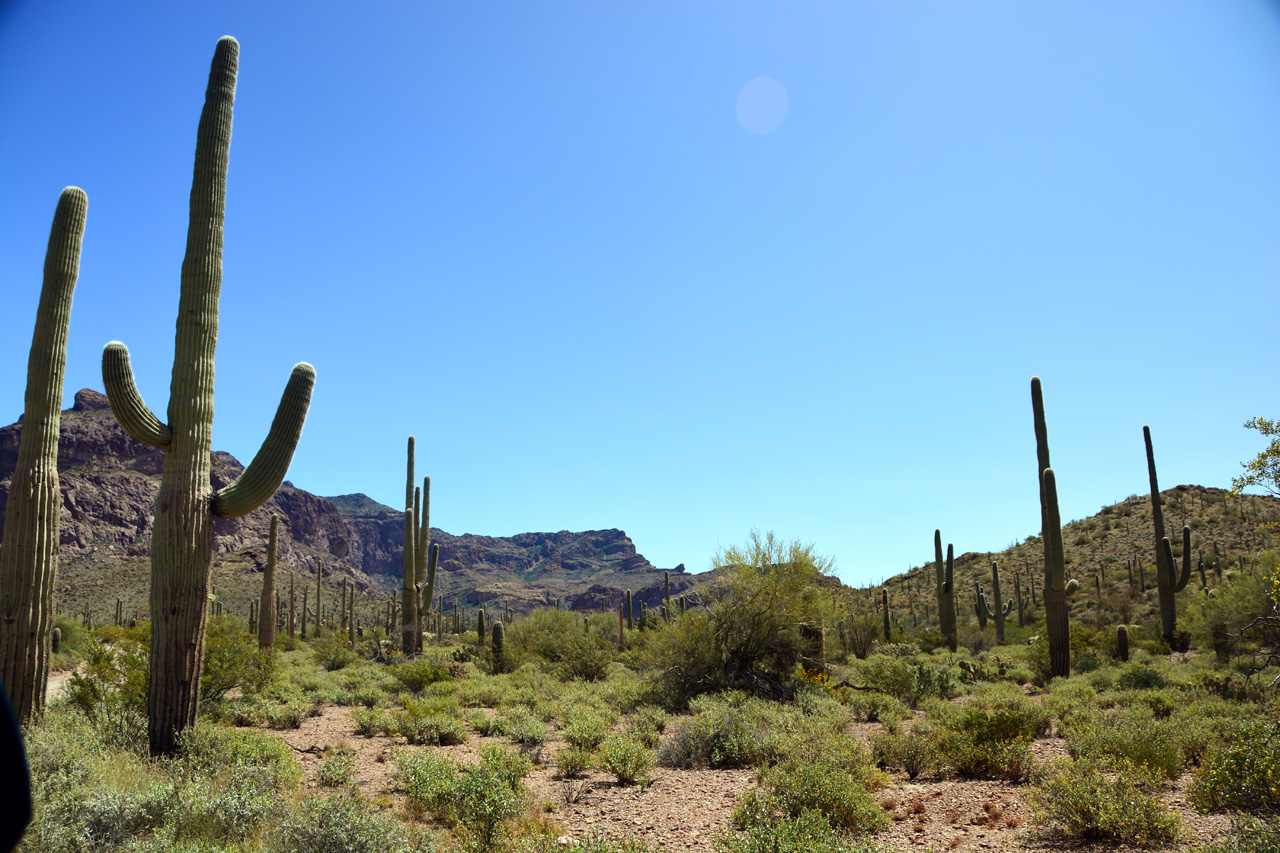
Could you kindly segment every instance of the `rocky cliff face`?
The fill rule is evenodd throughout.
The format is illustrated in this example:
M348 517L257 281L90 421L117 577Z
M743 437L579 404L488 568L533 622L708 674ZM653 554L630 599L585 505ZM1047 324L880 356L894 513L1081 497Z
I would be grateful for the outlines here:
M124 596L128 610L145 611L153 511L164 453L135 441L117 424L104 395L86 388L76 394L74 406L63 413L58 462L61 488L59 597L73 609L96 599ZM316 570L321 571L325 588L339 587L344 577L366 596L383 597L400 585L403 548L403 514L359 494L325 498L286 483L267 504L242 519L218 519L215 528L215 579L234 604L249 598L265 560L267 534L272 513L281 517L280 564L286 575L314 588ZM660 599L663 573L648 562L622 530L520 534L509 539L468 534L457 536L432 528L432 541L441 544L437 592L448 602L455 600L474 605L498 599L523 610L555 597L577 609L598 609L602 595L612 607L628 589ZM21 422L0 429L0 536L10 480L16 463ZM235 479L244 468L231 454L213 452L215 489ZM671 572L673 596L693 582L681 566Z

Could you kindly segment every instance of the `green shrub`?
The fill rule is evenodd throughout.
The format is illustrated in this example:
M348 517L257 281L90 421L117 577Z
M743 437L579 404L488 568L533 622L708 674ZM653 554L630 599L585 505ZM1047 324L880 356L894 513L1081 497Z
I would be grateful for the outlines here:
M501 733L498 721L495 717L491 717L482 709L477 708L467 714L466 721L476 732L482 736L488 736Z
M1000 694L994 690L985 695L978 695L962 706L937 703L930 708L929 718L936 725L931 734L940 762L952 768L961 776L972 778L999 778L1018 781L1026 777L1031 768L1030 742L1037 735L1046 732L1050 721L1049 712L1019 694Z
M410 813L415 816L429 812L447 823L454 819L453 802L453 793L458 774L456 765L444 757L425 752L413 752L397 749L393 756L397 766L395 777L397 790L405 794Z
M822 815L831 826L857 833L874 832L888 825L889 819L858 776L826 762L796 762L792 761L771 769L764 774L763 782L775 799L782 814L796 819L806 812L816 812Z
M620 783L625 785L636 784L643 786L650 784L653 759L651 751L642 744L624 735L612 735L604 741L599 750L598 761L600 768L614 775Z
M504 824L522 813L528 805L527 793L517 777L513 785L508 773L489 762L461 768L452 792L455 801L456 819L455 827L461 832L465 840L481 851L493 850L503 830Z
M373 737L386 727L385 713L379 709L373 709L357 708L352 710L350 714L356 733L364 737Z
M355 752L348 751L338 751L323 756L318 773L320 785L327 787L351 786L354 782L353 772L356 760Z
M920 772L932 769L937 765L937 758L934 739L930 737L923 725L918 724L909 731L896 733L880 732L871 735L872 757L876 764L883 767L897 767L902 769L913 782Z
M113 646L105 646L95 638L89 637L83 644L85 662L83 671L73 674L67 682L67 695L70 703L81 711L93 726L107 736L112 744L125 748L147 742L147 693L149 681L149 654L138 641L119 642Z
M874 654L864 661L858 662L856 670L864 685L871 690L886 694L913 709L927 698L949 699L955 695L958 687L948 667L916 663L906 659Z
M497 724L503 734L509 738L512 742L528 746L536 746L545 743L548 737L548 728L540 719L522 711L508 715L504 714L497 718Z
M905 704L891 696L878 692L862 692L848 691L847 706L850 714L855 720L869 722L880 722L889 724L907 719L911 716L911 711Z
M567 743L575 747L589 751L593 750L601 744L608 735L611 727L611 721L597 713L583 713L573 715L560 730L561 735Z
M308 706L301 702L293 702L285 704L268 706L265 711L265 719L269 728L278 730L299 728L308 711Z
M1028 797L1036 819L1067 835L1090 839L1107 839L1144 845L1167 846L1178 840L1181 824L1179 816L1169 811L1154 791L1158 785L1157 778L1123 762L1109 767L1089 759L1063 759L1056 762L1029 790Z
M405 689L415 693L420 693L430 684L451 679L448 673L441 665L422 657L412 660L394 664L389 669L391 674Z
M728 768L753 766L770 760L776 753L780 732L783 727L784 714L777 706L739 692L731 692L712 696L700 697L689 705L695 715L690 719L680 721L669 731L659 747L657 760L660 766L686 768Z
M356 662L359 658L355 651L348 647L345 642L336 635L325 635L311 640L310 643L313 660L327 671L331 672L340 670Z
M179 739L182 764L192 772L208 776L227 768L244 767L255 771L268 781L272 787L291 788L301 779L301 769L290 747L279 739L260 731L228 728L201 722L183 731Z
M1280 809L1280 784L1276 780L1276 768L1280 767L1280 725L1255 720L1234 724L1223 735L1223 740L1209 748L1195 772L1187 794L1190 801L1201 812L1269 810Z
M1122 669L1116 680L1116 686L1121 689L1140 690L1160 689L1168 686L1168 682L1164 675L1150 665L1141 663L1132 663Z
M398 733L406 738L409 744L452 745L466 742L468 738L465 728L459 719L439 714L422 714L407 709L392 713L392 719Z
M259 696L268 691L276 680L276 657L274 648L259 649L257 637L236 629L226 616L215 616L208 619L205 637L204 660L201 675L200 699L202 707L217 702L233 689L239 689L244 697Z
M877 853L877 848L871 842L852 839L842 831L834 829L823 815L816 811L806 811L796 816L784 816L752 821L741 834L721 834L714 839L716 853Z
M278 853L408 853L421 848L398 819L377 815L357 797L349 795L331 795L324 797L310 797L303 802L296 815L290 817L280 826L275 849Z
M1168 721L1156 720L1145 706L1139 706L1111 715L1078 716L1064 730L1070 754L1074 757L1099 758L1119 758L1171 780L1180 776L1184 762L1177 729Z
M532 764L528 758L521 753L500 745L482 746L479 752L482 764L503 779L516 791L520 788L522 778L532 770Z
M555 756L555 764L560 775L564 778L575 778L580 776L594 765L593 755L588 750L570 747L560 749Z

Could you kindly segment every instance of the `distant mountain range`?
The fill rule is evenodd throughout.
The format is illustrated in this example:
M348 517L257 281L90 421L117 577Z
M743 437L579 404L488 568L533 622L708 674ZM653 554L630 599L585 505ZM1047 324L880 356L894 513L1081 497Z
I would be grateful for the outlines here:
M60 566L56 593L60 611L111 613L119 596L129 614L147 612L152 516L163 463L163 451L138 443L118 425L103 394L85 388L75 395L73 407L62 413L58 461L63 502L60 520ZM278 589L287 589L291 572L295 583L314 592L316 571L320 569L326 596L334 595L344 579L354 584L371 619L400 582L403 556L403 513L361 494L322 497L285 482L271 501L243 518L216 520L214 584L225 607L244 614L260 589L271 514L281 519ZM641 555L624 531L617 529L576 532L523 533L512 537L454 535L432 527L431 540L440 545L437 591L449 605L456 600L467 607L500 602L522 612L556 597L573 610L616 606L627 590L653 606L661 599L664 573ZM0 525L17 456L21 421L0 429ZM244 468L231 454L213 451L213 487L218 488L235 479ZM669 570L673 596L696 582L681 564Z

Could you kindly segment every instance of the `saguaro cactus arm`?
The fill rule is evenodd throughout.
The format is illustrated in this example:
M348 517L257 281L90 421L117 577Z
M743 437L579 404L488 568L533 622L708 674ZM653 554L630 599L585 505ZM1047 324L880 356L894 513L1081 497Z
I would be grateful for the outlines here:
M249 465L237 480L216 492L213 497L212 508L214 515L223 518L233 518L245 515L259 507L276 492L284 478L299 440L308 410L316 375L314 367L304 362L294 366L267 437Z
M146 405L137 389L131 368L128 348L120 341L111 341L104 348L102 364L103 380L110 407L118 422L135 439L150 446L164 447L168 445L173 437L169 426L158 419Z

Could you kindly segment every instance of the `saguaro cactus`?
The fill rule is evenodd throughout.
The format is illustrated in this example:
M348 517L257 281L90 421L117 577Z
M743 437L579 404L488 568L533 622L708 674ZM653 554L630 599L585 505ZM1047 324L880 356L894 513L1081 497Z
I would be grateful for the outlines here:
M413 636L417 622L417 599L415 550L417 535L417 524L415 516L414 462L415 440L411 435L408 439L407 454L407 469L405 509L401 609L401 648L405 655L412 654L416 647Z
M937 583L937 593L940 630L950 651L955 652L958 646L953 579L954 573L953 548L949 543L944 567L940 530L935 530L935 560Z
M272 514L271 519L267 559L263 575L263 585L259 603L259 614L270 612L275 599L274 585L274 576L277 560L278 515ZM275 643L276 618L260 618L258 626L259 645L261 649L271 648Z
M988 619L988 607L985 592L980 582L975 580L974 586L975 598L974 610L978 620L980 630L985 630Z
M505 648L505 629L502 621L497 620L492 623L491 634L493 655L498 670L501 672Z
M1180 577L1166 536L1150 429L1144 425L1143 430L1150 484L1154 532L1156 543L1156 577L1161 619L1162 637L1166 643L1173 644L1175 639L1176 623L1176 594L1185 588L1190 573L1190 529L1184 526L1184 543L1182 573Z
M1129 633L1126 625L1120 624L1117 628L1117 646L1119 659L1124 662L1129 661Z
M41 291L29 358L18 457L9 490L0 553L0 677L20 722L25 723L42 713L48 677L59 528L60 499L57 454L70 312L78 270L87 210L87 195L76 186L63 189L56 208L46 252Z
M891 641L891 621L889 603L889 597L887 589L882 588L881 594L882 604L883 626L883 634L886 643Z
M1011 611L1013 602L1003 602L998 562L992 561L992 568L993 580L992 593L993 607L987 600L985 596L982 597L982 603L987 614L995 623L996 642L1001 645L1005 643L1005 620Z
M1045 581L1042 593L1046 615L1046 632L1049 643L1051 677L1065 677L1070 675L1070 627L1060 515L1058 507L1056 476L1051 468L1041 383L1039 377L1032 377L1031 388L1042 516L1042 536L1045 552Z
M183 262L173 368L167 422L161 422L144 404L133 379L127 347L111 341L103 352L103 375L111 408L121 425L138 441L166 449L152 539L150 686L148 691L150 751L154 756L175 752L179 732L195 722L199 699L215 519L244 516L270 498L284 478L301 433L316 374L306 362L295 365L266 440L240 478L215 493L212 489L210 460L214 389L214 358L217 334L227 170L239 45L228 35L217 42L198 130L186 252Z

